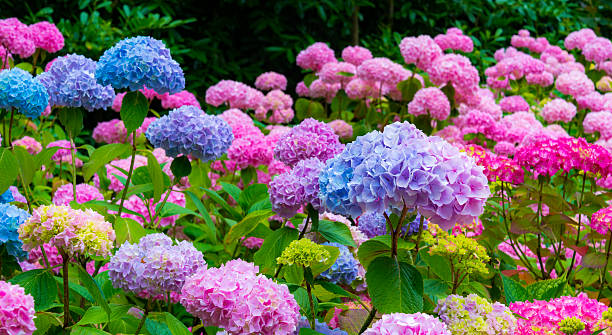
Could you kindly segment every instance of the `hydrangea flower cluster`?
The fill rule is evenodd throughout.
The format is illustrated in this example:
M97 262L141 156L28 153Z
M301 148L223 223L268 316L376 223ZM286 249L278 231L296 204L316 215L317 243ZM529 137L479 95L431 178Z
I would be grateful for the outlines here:
M18 229L19 237L24 244L24 249L28 251L48 243L56 247L62 252L70 256L83 255L93 255L101 257L109 256L115 239L115 233L110 223L105 221L103 216L89 209L85 210L72 209L66 206L44 205L35 209L31 217L26 220Z
M34 300L30 294L26 294L24 288L20 286L11 284L0 280L0 331L4 334L18 334L31 335L36 329L34 322L35 315Z
M62 34L56 26L57 25L45 21L41 21L36 23L29 26L33 41L36 47L44 50L50 53L54 53L60 51L64 46L64 38Z
M583 128L585 133L590 134L597 132L600 134L600 138L605 140L612 139L612 111L602 111L600 112L591 112L586 115L583 122Z
M502 110L506 112L512 113L517 112L525 112L529 111L529 105L522 96L518 95L513 96L507 96L501 99L499 104Z
M104 196L100 192L97 187L87 184L77 184L76 187L77 192L76 199L76 203L82 204L89 201L96 200L104 200ZM63 205L69 206L70 202L74 200L73 185L71 184L64 184L57 189L54 193L52 203L58 206Z
M229 80L223 80L207 89L205 99L207 103L216 107L226 103L230 108L249 109L255 109L260 106L264 96L261 92L243 83Z
M308 239L305 238L293 241L282 251L281 256L277 258L277 264L292 265L294 264L300 267L310 267L317 263L324 262L331 257L330 253L322 246Z
M490 193L482 167L477 166L473 160L450 144L437 137L428 138L412 124L397 122L385 127L383 134L376 131L360 137L354 142L349 144L341 154L327 162L326 167L319 175L321 204L330 211L342 215L359 216L362 212L373 211L381 212L388 209L400 209L404 206L411 210L418 208L419 212L429 217L432 222L442 224L444 228L450 228L458 221L469 221L483 212L484 203Z
M36 118L40 116L48 105L49 97L47 90L37 79L27 72L18 68L0 71L0 108L7 109L15 108L20 113L30 118Z
M341 139L346 140L351 139L353 135L353 130L352 126L345 121L340 119L336 120L334 120L327 123L329 127L331 127L336 135Z
M517 321L508 307L498 302L491 303L485 299L475 294L471 294L466 297L455 295L450 295L443 299L438 300L437 308L434 310L444 322L453 335L465 334L476 335L486 335L490 334L503 335L514 335L517 327Z
M297 56L296 62L299 67L317 72L327 63L333 62L337 61L334 54L334 51L330 48L324 43L320 42L316 42L300 52Z
M173 109L188 105L193 106L200 109L200 104L195 95L188 91L184 90L174 94L165 93L158 96L161 102L162 108L167 109Z
M468 53L472 52L474 47L472 39L468 36L462 34L464 33L458 28L449 28L446 32L446 34L440 34L435 37L434 40L440 47L443 50L451 49L452 50L456 50Z
M206 114L201 110L193 106L184 106L168 112L169 114L158 119L151 123L147 129L146 134L148 140L156 147L163 148L168 156L175 157L181 154L186 155L190 155L205 161L217 159L227 151L233 140L232 128L223 119L210 115Z
M70 141L66 140L57 140L59 141L50 142L47 146L47 148L57 147L61 148L56 151L56 153L50 158L55 162L59 164L63 163L72 164L72 155L71 150L76 156L76 149L71 145ZM76 167L80 167L84 164L80 159L75 157L75 163Z
M275 158L290 166L294 166L300 161L309 158L317 158L321 161L324 162L341 152L344 147L339 141L338 137L330 127L326 124L311 118L307 118L298 125L294 127L285 135L279 139L274 150L274 154Z
M595 231L603 235L608 234L612 229L612 206L608 206L610 207L603 208L597 211L592 215L590 223L590 227Z
M455 269L460 270L469 275L474 274L486 275L488 271L486 264L490 259L485 248L475 240L460 234L455 236L447 233L439 228L429 227L436 232L435 237L429 234L425 234L424 241L431 245L429 252L432 255L439 255L451 259Z
M559 121L567 123L573 119L577 112L576 106L562 99L558 98L548 102L540 111L540 115L548 122L551 123Z
M288 95L279 90L272 90L265 96L260 105L255 111L255 118L259 120L274 124L288 123L294 118L294 112L292 108L293 102L292 98Z
M349 285L357 278L358 270L358 263L350 250L346 246L333 242L327 242L322 244L337 247L338 247L340 252L339 256L331 267L319 275L332 283Z
M435 59L444 54L443 51L435 40L425 34L417 37L407 37L402 40L399 46L400 50L405 62L408 64L415 64L419 69L427 71Z
M2 203L0 206L0 245L4 245L9 255L13 256L18 259L23 259L27 255L22 248L22 242L19 238L18 228L22 224L30 217L29 213L10 204Z
M416 92L412 101L408 105L408 112L411 114L416 116L429 114L432 119L441 120L445 120L450 114L450 103L444 93L438 87L429 87L427 88L423 88Z
M354 77L357 71L356 66L350 63L346 62L331 62L325 64L317 74L320 79L325 83L330 84L340 84L344 87L350 80L351 82L353 75Z
M347 332L340 329L331 329L329 325L323 322L321 322L315 319L315 326L314 331L321 334L328 335L348 335ZM301 317L294 335L299 335L300 329L305 328L310 329L311 327L309 320L303 316Z
M233 335L244 334L267 334L292 335L296 328L300 317L299 306L285 284L281 285L262 275L257 275L258 267L239 259L230 261L218 268L201 268L193 275L187 278L181 292L181 303L188 312L201 319L205 326L216 326L222 328L228 333Z
M99 84L94 76L96 69L96 62L83 56L74 54L72 54L58 58L47 71L36 77L46 88L49 94L49 105L54 106L77 107L82 107L89 111L97 109L105 109L113 104L115 97L115 93L112 87L109 85L104 86Z
M342 50L341 56L344 61L352 64L358 66L366 60L373 58L371 51L366 48L358 46L348 46Z
M408 314L400 313L384 314L381 319L373 324L373 325L362 334L367 335L447 335L451 335L445 324L440 321L439 319L427 314L421 313Z
M467 145L465 148L467 154L475 159L476 163L485 168L484 172L490 182L502 181L517 185L524 183L524 171L517 163L517 162L502 155L497 155L477 145Z
M113 120L101 122L94 128L92 136L95 141L99 143L123 143L132 141L132 134L127 135L127 130L122 120L114 119ZM146 117L141 126L135 130L137 137L146 132L150 124L158 118L154 117Z
M13 141L13 145L16 146L21 146L25 148L28 152L29 154L34 155L39 154L42 150L42 145L37 141L33 138L28 136L25 136L20 139Z
M608 307L604 304L594 299L590 299L585 293L580 293L577 297L565 296L547 301L535 300L532 302L514 302L509 305L511 311L519 316L517 319L518 323L517 332L521 334L530 334L535 331L555 333L559 330L559 323L569 317L575 317L584 323L585 329L578 335L590 334L598 329L597 325L602 318L602 314L607 311Z
M310 203L317 211L320 207L320 201L318 196L319 190L319 174L325 165L316 158L310 158L301 161L290 171L283 173L276 177L270 182L269 187L270 198L273 210L282 217L289 218L293 217L302 206Z
M12 54L19 55L19 57L24 58L29 57L35 53L36 49L32 32L27 25L21 22L16 18L9 18L0 20L0 45L4 46ZM4 57L1 61L4 62Z
M375 211L366 212L357 218L358 227L361 232L365 234L368 238L372 238L378 236L386 234L387 229L386 224L386 220L383 214Z
M179 64L171 58L170 51L161 41L148 37L139 36L122 40L112 47L104 52L97 64L95 76L101 85L110 85L116 89L126 88L132 91L140 90L145 86L159 94L168 93L173 94L182 91L185 86L185 80L183 72Z
M114 287L137 294L146 291L149 295L153 295L171 292L180 292L186 279L193 274L200 268L206 268L206 263L201 252L196 249L191 242L183 241L174 244L171 238L160 232L142 237L138 243L132 244L126 241L111 258L108 270L109 275Z
M575 317L569 317L559 322L559 329L563 334L570 335L575 335L584 330L585 329L585 325L579 318Z
M287 86L287 80L285 76L281 74L274 72L266 72L261 74L256 78L255 83L255 87L260 90L265 91L279 90L284 91Z

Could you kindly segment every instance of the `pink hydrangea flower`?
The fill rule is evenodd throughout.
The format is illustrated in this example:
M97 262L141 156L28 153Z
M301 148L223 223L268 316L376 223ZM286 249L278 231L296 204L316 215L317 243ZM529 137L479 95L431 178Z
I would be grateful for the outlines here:
M121 107L122 105L122 103L124 96L128 93L124 92L122 93L120 93L116 94L115 98L111 107L115 112L120 112Z
M243 238L242 245L249 249L257 249L261 247L264 241L263 239L255 237L248 237L244 239Z
M543 87L547 87L553 84L554 82L554 76L551 72L544 71L540 73L530 73L525 76L527 83L534 85L538 85Z
M344 139L348 139L352 138L353 134L353 130L352 126L345 121L343 120L337 119L339 120L335 120L328 122L328 125L333 129L335 134L338 135L339 138Z
M440 47L443 50L451 49L452 50L456 50L468 53L473 51L474 46L472 40L469 36L463 35L463 32L458 28L449 28L445 34L440 34L435 37L434 40Z
M570 71L572 72L562 74L558 76L555 85L556 87L561 93L573 96L574 97L586 95L592 92L595 88L593 82L588 78L584 72L576 71Z
M104 197L96 187L88 184L76 184L77 193L76 202L80 204L93 200L104 200ZM70 202L74 200L73 185L71 184L64 184L57 189L54 194L52 202L56 205L70 205Z
M511 113L522 111L529 112L529 105L522 96L508 96L503 98L500 102L500 106L502 110Z
M18 334L31 335L36 329L34 322L35 315L34 300L30 294L26 294L24 289L20 286L11 284L0 280L0 332L9 335Z
M594 112L605 110L606 98L598 92L594 91L586 95L580 96L575 98L578 105L579 109L587 109Z
M36 47L44 50L50 53L54 53L60 50L64 47L64 37L56 26L50 22L42 21L29 26L30 31L32 35L33 41Z
M556 122L558 121L568 123L573 119L577 112L576 106L562 99L558 98L548 102L540 112L540 116L550 123Z
M16 146L21 146L25 148L28 152L29 154L34 155L40 153L42 150L42 145L37 141L33 138L28 136L25 136L20 139L13 141L13 145Z
M564 41L564 45L566 49L570 50L574 49L578 49L582 50L586 44L598 37L593 30L588 28L585 28L578 31L571 32Z
M296 86L296 93L300 96L304 97L308 97L310 94L309 88L307 87L303 81L300 81Z
M33 39L32 32L27 25L21 22L16 18L8 18L0 20L0 45L3 45L12 55L18 55L22 58L27 58L33 55L36 49L36 46Z
M281 123L288 123L294 118L294 112L292 108L293 102L291 97L280 90L276 89L269 92L264 98L260 106L255 111L255 118L261 121L278 124Z
M377 90L374 84L363 80L359 78L354 78L348 83L344 89L348 97L352 99L363 99L367 97L371 97L376 95Z
M98 143L124 143L126 140L127 130L124 125L122 121L118 119L114 119L112 120L98 123L98 125L94 129L92 134L92 138Z
M248 109L256 109L261 103L264 97L263 93L243 83L230 80L223 80L208 88L206 92L206 103L217 107L223 104L228 104L231 108Z
M437 318L427 314L421 313L407 314L397 313L383 315L381 319L373 324L373 325L362 334L367 335L451 335L446 326L442 321Z
M504 155L507 156L512 156L516 153L516 148L514 144L510 142L504 141L500 141L499 143L498 141L494 147L494 151L498 154Z
M406 70L399 64L395 63L389 59L381 57L382 58L374 58L363 62L357 69L358 76L363 80L371 82L383 83L384 84L395 85L410 76L410 71Z
M594 230L603 235L607 235L611 229L612 231L612 206L610 206L599 210L592 215L590 223L590 227Z
M239 109L233 108L225 111L218 116L226 121L231 127L233 127L240 124L253 125L253 121L250 116ZM233 135L237 138L236 134Z
M450 82L457 91L468 92L478 90L479 77L477 69L470 63L469 59L463 56L454 54L446 54L435 59L428 71L431 81L438 86L444 85Z
M409 103L407 108L409 113L416 116L429 114L432 119L443 120L447 118L450 114L450 102L444 93L438 87L429 87L427 88L423 88L416 92L412 101Z
M358 66L366 60L373 58L372 53L366 48L358 46L348 46L343 49L341 56L344 61L353 64L354 66Z
M336 84L338 83L344 86L353 78L357 71L356 66L350 63L346 62L332 62L324 65L321 69L317 74L320 79L324 82L328 84ZM348 74L352 74L352 76L346 75Z
M586 115L583 122L583 126L584 132L589 134L599 132L602 139L607 140L612 138L612 112L606 111L600 112L591 112Z
M71 147L76 156L76 149L72 147L68 140L60 140L49 143L46 148L57 147L61 148L52 156L52 160L57 163L72 164ZM82 167L83 163L80 159L75 157L75 163L76 167Z
M584 56L586 60L591 61L596 63L600 63L612 59L612 43L608 38L598 37L586 43L582 51Z
M428 35L421 35L417 37L407 37L403 39L400 44L400 52L407 64L416 64L417 67L422 70L427 71L432 64L434 60L443 54L443 52L439 45Z
M314 98L320 98L325 99L328 103L332 103L331 102L341 88L341 84L337 83L338 84L328 84L324 82L320 79L315 79L308 88L309 91L307 96Z
M257 167L261 165L268 165L273 159L274 148L264 135L259 136L251 136L233 139L234 140L227 152L227 157L236 163L238 168L241 169L245 168L249 166Z
M198 107L196 108L201 108L200 104L194 94L193 94L188 91L184 90L175 94L164 93L163 95L159 95L159 99L161 100L161 104L164 109L173 109L178 108L182 106L188 105Z
M320 42L316 42L300 52L296 58L296 62L298 66L304 69L311 70L317 72L322 68L324 64L337 61L334 54L334 51L330 48L324 43Z
M285 76L281 74L274 72L266 72L261 74L256 78L255 83L256 88L263 91L280 90L285 91L287 84L287 80Z

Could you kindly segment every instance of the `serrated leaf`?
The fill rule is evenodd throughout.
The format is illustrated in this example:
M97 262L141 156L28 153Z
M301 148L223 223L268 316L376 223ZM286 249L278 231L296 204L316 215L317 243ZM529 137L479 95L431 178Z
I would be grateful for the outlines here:
M13 183L17 179L18 173L18 169L14 168L19 164L13 153L8 149L4 148L0 148L0 171L3 171L0 174L0 194L5 192Z
M34 298L35 308L36 311L42 311L52 306L57 296L57 287L56 282L48 270L44 269L36 269L22 273L12 278L9 282L13 284L16 284L24 288L25 293L30 294Z
M521 284L506 276L500 273L502 280L503 286L506 299L506 304L511 304L509 303L520 301L524 301L528 300L529 294L527 290Z
M131 149L130 145L119 143L112 143L100 147L95 150L91 156L89 161L83 165L83 177L86 182L99 170L114 159L122 155Z
M403 262L399 262L389 257L377 257L370 265L366 274L366 281L368 286L368 290L374 306L382 313L386 314L391 313L414 313L423 311L423 280L419 271L411 265Z
M346 246L357 247L352 237L351 231L347 225L343 223L334 221L321 220L319 223L318 232L326 239L330 242L335 242Z
M229 231L226 235L224 239L224 244L230 244L234 242L238 242L238 239L245 236L255 229L262 221L266 220L275 213L271 210L262 210L253 212L244 217L241 221L231 227Z
M131 91L124 96L121 107L120 114L121 119L124 123L128 136L135 130L139 128L142 124L147 115L149 106L147 98L139 91Z

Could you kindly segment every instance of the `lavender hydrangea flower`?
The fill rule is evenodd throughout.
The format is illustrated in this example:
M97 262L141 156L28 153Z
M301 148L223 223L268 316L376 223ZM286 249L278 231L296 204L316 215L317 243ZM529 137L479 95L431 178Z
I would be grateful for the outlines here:
M27 72L18 68L0 71L0 108L8 109L15 108L20 113L30 118L36 118L40 116L48 105L49 96L45 87L35 78L34 78Z
M319 190L319 173L326 166L316 158L309 158L299 162L292 170L275 177L269 184L269 192L273 210L277 212L280 216L287 218L293 217L302 206L310 203L317 211L320 207Z
M331 329L326 323L315 320L315 328L314 330L318 333L326 335L348 335L348 333L338 328L336 329ZM300 329L305 328L311 328L308 318L302 316L299 322L296 330L294 335L298 335L300 333Z
M339 248L340 253L334 264L327 270L320 274L320 276L328 280L332 283L337 284L341 283L343 284L350 285L356 278L358 274L358 263L351 252L346 246L333 242L321 243L324 245L334 246Z
M206 265L202 253L195 248L191 242L183 241L173 244L172 238L160 233L147 235L136 244L125 242L111 259L108 267L110 279L115 287L137 294L146 291L149 295L153 295L171 292L180 292L186 278L194 273L200 268Z
M149 37L139 36L122 40L110 49L106 50L98 62L96 70L96 78L101 85L110 85L116 89L127 88L132 91L140 90L145 86L160 94L166 93L174 94L183 90L185 86L185 80L183 72L179 64L171 58L170 51L163 42Z
M192 106L183 106L169 112L169 114L158 119L152 122L147 129L146 134L147 139L157 148L163 148L169 157L175 157L181 154L186 155L191 155L205 161L217 159L225 153L231 145L234 138L232 132L232 128L222 119L216 116L206 114L199 108Z
M324 162L341 152L344 147L339 141L338 136L334 133L333 129L326 124L311 118L303 120L298 126L293 127L289 132L279 139L274 151L275 158L290 166L294 166L300 161L309 158L317 158L321 161Z
M375 211L370 211L372 212L367 212L358 217L358 227L361 232L365 234L368 238L372 238L378 236L386 234L386 220L383 214Z
M417 234L419 231L420 226L421 214L417 213L415 219L403 228L403 231L405 234L407 229L407 234L410 235ZM424 218L422 230L425 231L428 227L428 221Z
M18 227L30 217L29 213L10 204L0 204L0 246L5 245L8 254L20 259L22 259L28 255L22 248L22 242L19 238Z
M112 105L115 98L115 93L113 89L110 85L103 86L98 83L94 76L96 69L96 62L83 56L74 54L59 58L53 62L49 70L36 77L46 87L50 97L49 104L53 106L82 107L89 111L96 109L104 109Z

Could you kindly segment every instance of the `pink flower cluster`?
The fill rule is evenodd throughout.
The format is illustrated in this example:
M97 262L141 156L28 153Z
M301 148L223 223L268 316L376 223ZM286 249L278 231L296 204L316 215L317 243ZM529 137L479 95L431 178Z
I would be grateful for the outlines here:
M292 108L293 100L289 95L277 89L275 89L266 94L262 101L260 106L255 111L255 117L260 121L276 124L287 123L291 121L294 116L294 112Z
M341 139L348 139L352 138L353 134L353 130L352 126L345 121L343 120L337 119L339 120L334 120L327 123L329 127L333 129L334 133Z
M501 155L497 155L477 145L469 145L465 147L466 154L474 158L477 164L484 167L484 173L490 182L495 182L498 180L518 185L524 183L524 171L515 161Z
M549 45L550 45L546 38L541 37L537 38L530 37L530 32L524 29L519 31L517 35L512 36L511 41L511 45L516 48L526 48L535 53L540 53L544 52Z
M16 18L8 18L0 20L0 45L4 46L10 54L18 55L22 58L26 58L31 56L35 53L37 48L42 49L50 53L55 53L64 47L64 39L61 33L54 24L47 22L39 22L29 26L21 22ZM5 58L1 60L4 62Z
M316 79L307 87L304 82L299 82L296 88L296 92L299 96L308 97L316 99L323 99L327 102L330 103L342 86L338 83L334 84L329 84L324 82L320 79Z
M421 35L417 37L407 37L402 40L399 46L400 50L405 62L408 64L415 64L420 70L428 71L434 60L443 54L443 50L436 41L427 35Z
M574 71L563 73L556 78L555 86L561 93L575 97L586 95L594 91L595 89L594 84L587 76L583 71L574 70Z
M353 64L354 66L358 66L366 60L373 58L372 53L366 48L358 46L349 46L344 48L341 54L342 59L346 62Z
M472 39L468 36L462 34L464 33L458 28L449 28L445 34L440 34L435 37L434 40L440 47L443 50L451 49L452 50L456 50L468 53L472 52L474 47Z
M591 112L586 115L583 121L583 128L585 133L589 134L599 132L601 139L606 140L612 139L612 111L603 111L599 112Z
M49 143L46 148L59 147L60 149L50 158L55 162L59 164L72 164L72 160L71 147L76 157L76 149L70 145L72 144L67 140L60 140ZM76 167L82 167L83 163L79 158L75 157L75 163Z
M101 122L94 128L92 135L93 139L98 143L126 143L126 138L129 143L132 141L132 134L127 138L127 131L122 120L114 119L113 120ZM150 124L158 118L155 117L146 117L142 125L136 130L136 135L137 137L145 133Z
M201 108L200 104L195 95L185 90L174 94L165 93L162 95L158 95L159 100L160 99L162 107L165 109L173 109L188 105L197 107L199 109Z
M568 123L573 119L577 112L576 106L575 105L564 100L559 98L550 101L540 110L540 115L545 120L550 123L559 122L557 121Z
M13 141L13 145L16 146L21 146L25 148L28 152L29 154L34 155L39 154L42 150L42 145L37 141L33 138L28 136L25 136L20 139Z
M77 192L76 195L76 203L82 204L89 201L96 200L104 200L104 196L100 192L97 187L87 184L77 184L76 187ZM64 184L57 189L54 194L52 202L56 205L70 205L70 201L74 201L73 184Z
M409 314L397 313L383 315L381 319L373 324L373 325L362 334L367 335L451 335L451 333L443 322L439 319L430 315L422 313Z
M594 213L591 218L590 227L594 230L603 235L608 234L612 229L612 206L608 206L610 207L603 208Z
M558 322L570 317L578 317L585 325L585 329L577 333L577 335L587 335L597 330L596 324L602 319L602 313L608 309L606 305L594 299L590 299L585 293L580 293L577 297L566 296L547 301L535 300L532 302L515 302L510 304L509 307L513 313L517 314L518 327L517 334L532 334L536 331L555 333L559 332Z
M260 90L264 91L279 90L284 91L287 86L287 80L285 76L281 74L274 72L266 72L261 74L256 78L255 83L255 87Z
M230 108L249 109L255 109L260 106L264 96L261 92L243 83L230 80L223 80L208 88L206 92L205 102L216 107L226 103Z
M529 112L529 105L522 96L518 95L514 96L507 96L501 99L499 104L502 110L506 112L512 113L517 112Z
M181 292L181 302L188 312L201 319L205 326L214 326L222 328L229 334L266 334L289 335L294 333L300 317L299 306L285 285L278 284L263 275L257 275L258 267L252 264L239 259L230 261L218 268L210 268L202 267L193 275L187 278Z
M298 66L304 69L311 70L317 72L327 63L337 61L335 57L334 51L325 44L326 43L318 42L311 45L299 53L296 59L296 62Z
M23 287L0 280L0 333L9 335L18 334L31 335L36 329L34 322L35 313L34 304L34 299L30 294L26 294Z
M444 93L438 87L429 87L427 88L423 88L416 92L412 101L408 105L408 112L411 114L416 116L429 114L432 119L443 120L447 118L450 114L450 102Z
M325 83L330 84L340 84L344 86L348 83L357 72L357 67L351 63L345 62L331 62L323 65L321 69L317 74L320 79Z

